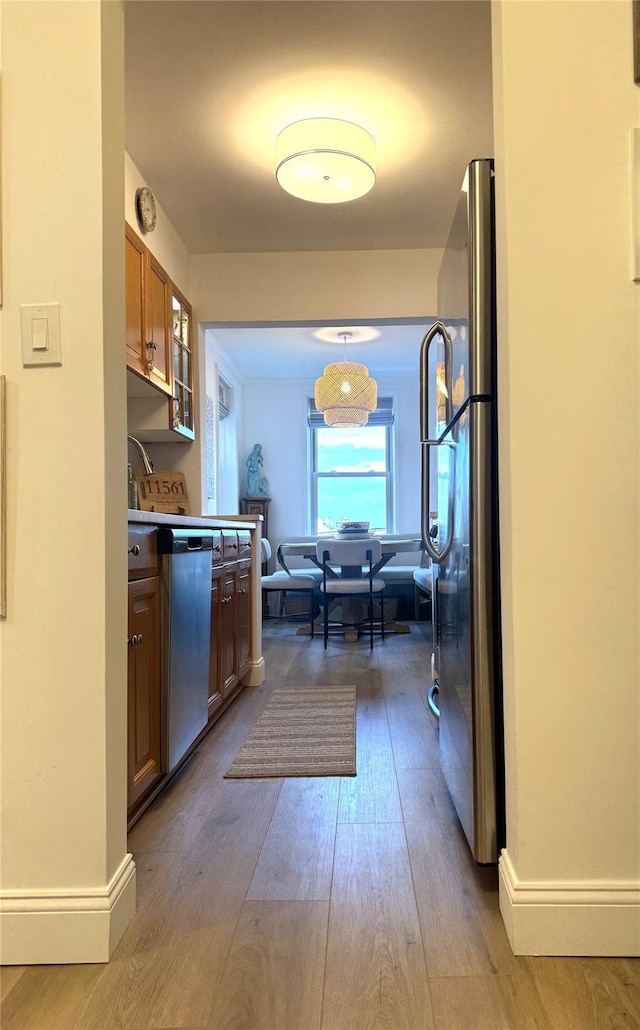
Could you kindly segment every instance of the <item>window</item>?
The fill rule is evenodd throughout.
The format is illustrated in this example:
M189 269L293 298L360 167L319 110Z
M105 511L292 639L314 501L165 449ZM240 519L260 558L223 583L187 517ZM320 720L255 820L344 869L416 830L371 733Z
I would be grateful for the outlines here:
M322 413L318 412L312 400L309 401L308 428L309 437L310 503L309 532L313 535L335 531L338 519L345 518L355 521L369 521L371 531L393 532L393 493L394 483L392 457L393 403L391 398L378 398L378 409L370 415L367 426L350 429L326 427Z

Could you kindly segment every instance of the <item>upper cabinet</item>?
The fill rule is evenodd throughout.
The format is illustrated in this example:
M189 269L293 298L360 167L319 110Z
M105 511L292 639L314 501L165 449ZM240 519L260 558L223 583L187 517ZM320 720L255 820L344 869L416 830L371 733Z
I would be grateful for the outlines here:
M194 438L192 337L192 313L190 304L186 299L174 286L172 293L173 385L173 430L190 439Z
M195 423L192 310L190 303L171 281L168 275L131 226L125 223L126 309L126 348L128 375L128 430L143 442L158 442L191 441L195 439Z
M173 385L171 379L171 282L165 271L127 223L125 229L126 307L126 337L127 365L135 372L145 377L158 389L167 394L173 394Z

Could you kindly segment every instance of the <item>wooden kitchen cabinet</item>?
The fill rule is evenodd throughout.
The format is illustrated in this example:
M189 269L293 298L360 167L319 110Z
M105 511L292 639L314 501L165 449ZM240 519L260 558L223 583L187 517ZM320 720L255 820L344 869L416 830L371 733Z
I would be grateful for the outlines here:
M220 669L220 652L222 637L222 585L223 571L222 567L212 569L211 620L210 665L209 679L208 718L209 723L216 716L223 704Z
M211 657L210 668L209 720L216 717L240 689L243 676L251 665L250 642L251 612L252 595L251 590L251 558L237 559L238 552L246 553L246 542L243 534L224 530L221 535L221 546L218 550L220 564L212 569ZM214 563L216 560L216 546L214 540Z
M159 623L160 613L160 593L157 560L157 530L153 527L135 527L129 526L128 640L128 809L129 815L162 778L161 751L160 673Z
M139 375L145 378L163 393L173 395L172 368L172 285L168 275L132 228L125 222L126 320L126 344L127 366Z

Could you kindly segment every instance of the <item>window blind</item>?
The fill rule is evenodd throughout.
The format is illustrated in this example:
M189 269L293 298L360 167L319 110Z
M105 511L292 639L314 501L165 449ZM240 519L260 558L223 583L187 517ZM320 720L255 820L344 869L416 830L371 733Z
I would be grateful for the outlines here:
M394 420L393 399L389 397L378 397L377 407L375 411L369 414L367 426L393 426ZM317 410L313 399L309 397L308 404L308 425L313 428L327 428L324 419L324 414Z

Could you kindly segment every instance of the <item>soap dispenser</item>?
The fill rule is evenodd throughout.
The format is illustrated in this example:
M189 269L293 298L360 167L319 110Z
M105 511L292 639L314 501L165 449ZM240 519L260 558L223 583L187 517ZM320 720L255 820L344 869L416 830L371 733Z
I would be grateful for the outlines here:
M128 508L131 510L138 510L138 500L137 485L131 464L129 462L128 467Z

